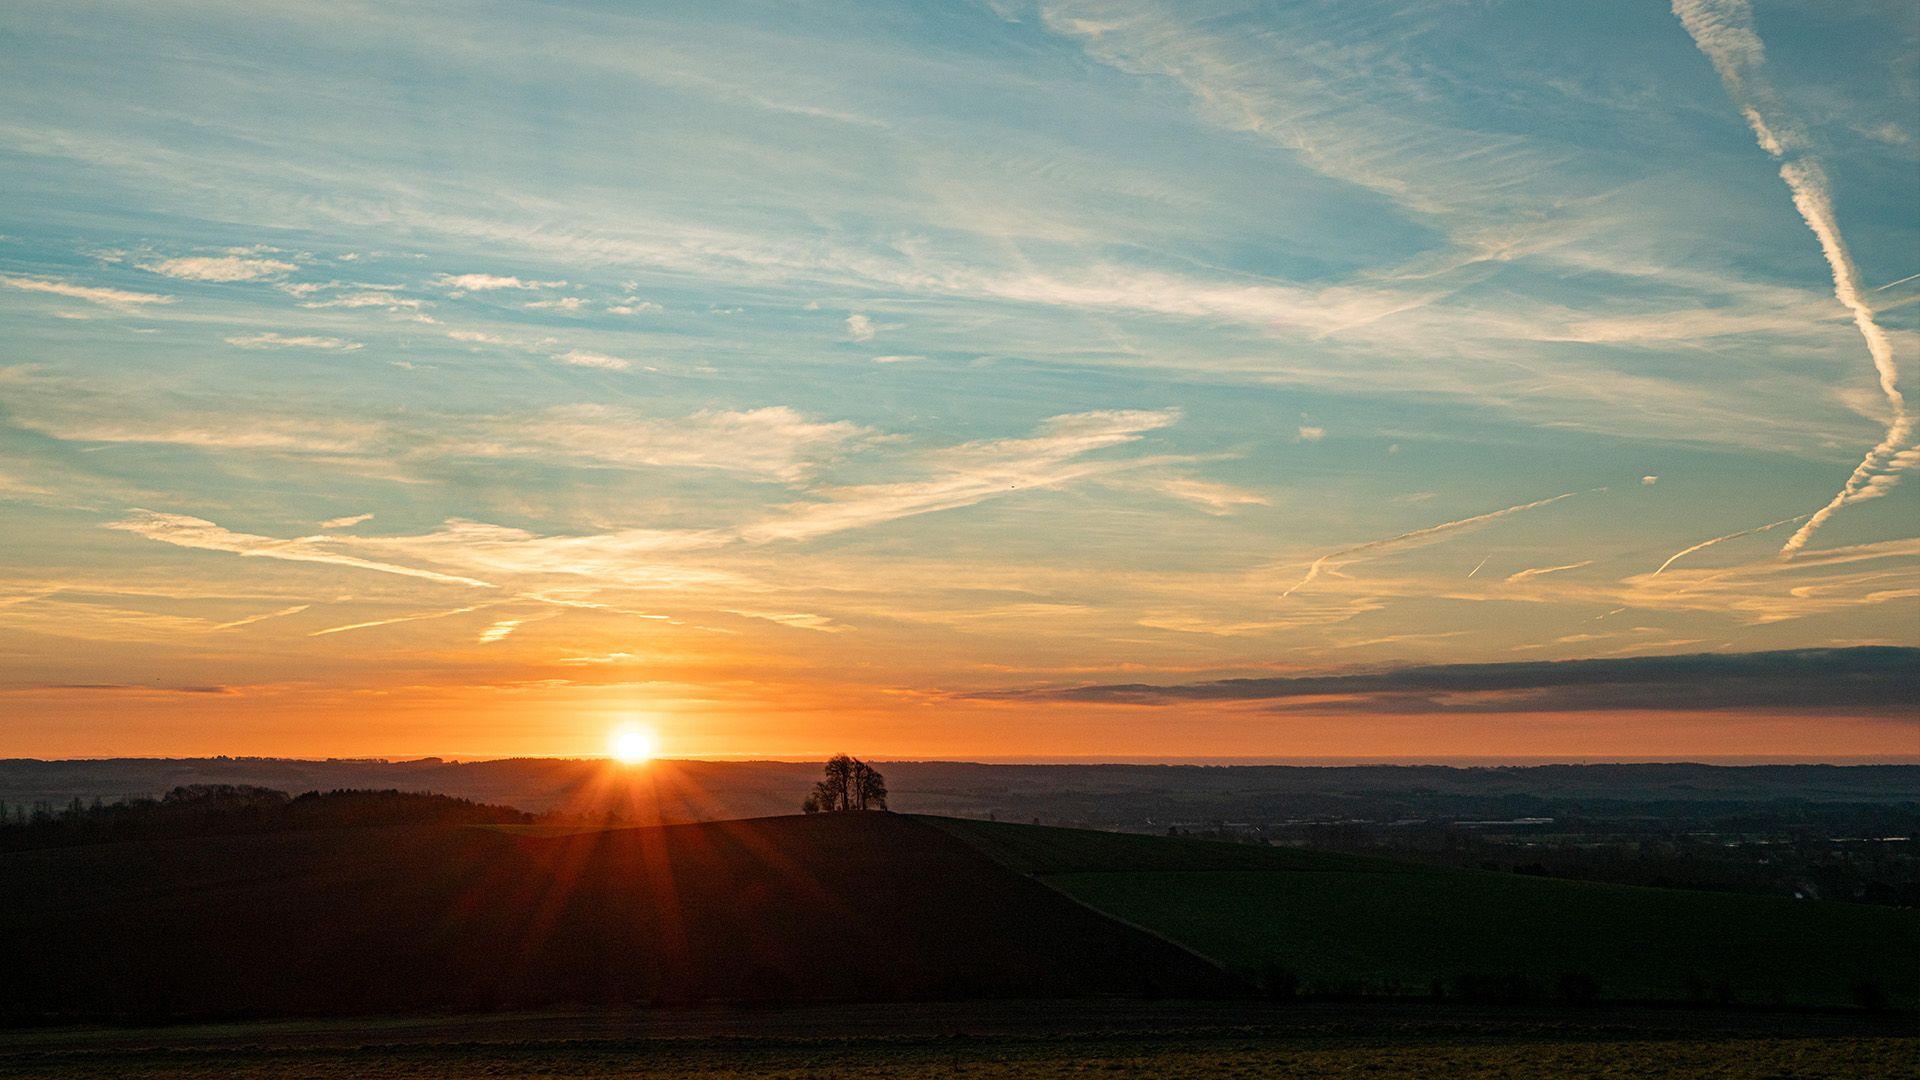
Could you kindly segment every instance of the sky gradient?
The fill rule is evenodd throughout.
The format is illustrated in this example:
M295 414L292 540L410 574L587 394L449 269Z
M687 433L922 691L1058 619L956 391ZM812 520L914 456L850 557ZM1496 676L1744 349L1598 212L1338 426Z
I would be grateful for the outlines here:
M1920 724L1884 694L1517 703L1456 685L1438 708L1347 684L1287 701L1177 692L1125 699L1070 688L1334 678L1457 665L1788 651L1822 664L1835 648L1920 645L1920 482L1906 399L1920 348L1920 18L1907 2L1543 6L1529 3L767 5L28 3L0 14L0 756L598 754L610 726L651 724L669 755L910 757L1916 755Z

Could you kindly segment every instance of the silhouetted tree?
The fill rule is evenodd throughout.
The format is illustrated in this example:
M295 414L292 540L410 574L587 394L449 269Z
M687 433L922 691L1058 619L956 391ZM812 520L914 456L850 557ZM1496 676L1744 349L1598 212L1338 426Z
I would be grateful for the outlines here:
M828 760L824 767L824 777L802 803L804 813L838 812L860 810L886 810L887 790L882 774L865 763L844 754L837 754Z
M855 780L857 808L861 810L887 810L887 788L882 774L864 763L855 761Z

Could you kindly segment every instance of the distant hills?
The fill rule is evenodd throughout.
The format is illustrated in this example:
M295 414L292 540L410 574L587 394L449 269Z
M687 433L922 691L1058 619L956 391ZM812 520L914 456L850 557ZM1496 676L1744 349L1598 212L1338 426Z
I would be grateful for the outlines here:
M1787 800L1819 804L1920 805L1920 766L1606 764L1479 768L1436 766L1298 767L1294 766L1022 765L945 762L882 762L895 808L909 812L1160 831L1170 825L1328 815L1406 817L1436 815L1502 817L1589 811L1661 814L1663 804L1691 812L1705 803L1735 808ZM354 788L433 792L533 811L648 824L791 814L816 778L816 763L660 761L633 768L597 760L513 759L478 762L215 758L207 759L0 760L0 803L13 807L161 795L177 786L244 783L292 792Z

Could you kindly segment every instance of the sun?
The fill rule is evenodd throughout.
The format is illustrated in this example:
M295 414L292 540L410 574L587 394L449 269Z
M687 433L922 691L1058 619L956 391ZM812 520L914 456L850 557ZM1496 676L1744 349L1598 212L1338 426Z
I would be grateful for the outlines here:
M655 732L648 728L628 726L617 729L610 734L608 748L610 757L625 764L639 764L650 760L657 754L658 742Z

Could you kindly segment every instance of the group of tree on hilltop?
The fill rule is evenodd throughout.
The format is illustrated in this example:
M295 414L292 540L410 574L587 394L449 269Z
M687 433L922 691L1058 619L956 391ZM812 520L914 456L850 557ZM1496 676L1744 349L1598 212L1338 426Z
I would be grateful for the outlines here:
M865 763L844 754L838 754L828 760L824 768L825 776L803 802L804 813L887 810L887 788L882 774Z

